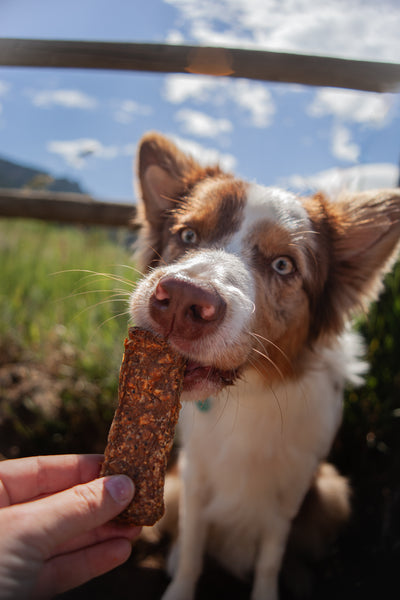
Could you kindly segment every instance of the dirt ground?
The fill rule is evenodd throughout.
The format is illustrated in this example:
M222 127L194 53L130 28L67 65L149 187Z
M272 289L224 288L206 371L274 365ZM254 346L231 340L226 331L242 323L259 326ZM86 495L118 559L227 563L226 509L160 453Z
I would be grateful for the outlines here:
M399 482L400 464L399 454L387 452L375 447L359 446L349 453L347 443L339 436L331 458L350 479L353 487L353 518L325 560L314 568L315 582L311 600L342 600L371 599L397 600L400 596L400 486ZM61 373L54 366L42 365L21 358L17 351L11 347L0 349L0 454L6 458L44 453L103 451L109 422L95 411L101 392L94 384L68 370ZM163 568L167 549L166 541L153 545L142 541L135 544L131 558L126 564L60 597L65 600L95 599L134 600L158 600L169 581ZM251 582L238 581L207 559L205 569L198 586L196 600L208 600L228 598L232 600L247 600L250 596ZM292 600L292 596L282 584L282 600ZM394 434L400 441L400 424ZM85 396L85 405L79 404L81 398Z

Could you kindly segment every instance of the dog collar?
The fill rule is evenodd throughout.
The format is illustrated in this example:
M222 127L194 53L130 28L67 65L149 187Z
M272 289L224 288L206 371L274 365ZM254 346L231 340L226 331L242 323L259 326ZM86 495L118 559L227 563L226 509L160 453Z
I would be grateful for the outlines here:
M197 409L201 412L207 412L211 409L212 403L212 399L210 398L205 398L207 399L197 401L195 402Z

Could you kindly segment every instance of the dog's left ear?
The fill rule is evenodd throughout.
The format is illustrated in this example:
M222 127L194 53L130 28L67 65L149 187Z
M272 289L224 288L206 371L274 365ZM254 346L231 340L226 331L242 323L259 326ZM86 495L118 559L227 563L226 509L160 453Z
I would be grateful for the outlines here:
M357 309L365 307L368 303L376 298L381 287L382 277L389 268L395 258L400 238L400 189L395 189L348 194L336 201L328 201L323 198L319 198L323 216L319 221L319 236L328 242L320 245L322 256L315 258L321 264L327 265L321 292L319 296L317 313L319 316L318 331L339 331L347 317ZM324 267L320 265L320 273Z

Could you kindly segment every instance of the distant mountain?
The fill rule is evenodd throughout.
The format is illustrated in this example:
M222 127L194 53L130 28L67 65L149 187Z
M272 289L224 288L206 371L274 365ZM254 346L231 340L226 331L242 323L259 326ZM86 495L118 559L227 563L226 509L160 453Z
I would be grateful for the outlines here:
M0 158L0 188L24 188L36 190L44 190L58 192L69 192L81 194L85 193L82 189L79 183L65 178L55 178L44 171L29 167L24 166L14 162Z

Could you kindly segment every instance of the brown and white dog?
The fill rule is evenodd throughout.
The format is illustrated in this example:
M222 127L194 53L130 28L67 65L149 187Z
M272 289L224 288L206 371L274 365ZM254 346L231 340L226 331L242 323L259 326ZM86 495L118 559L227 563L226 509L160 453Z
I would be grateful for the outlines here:
M377 296L382 274L395 254L400 232L400 189L349 195L331 201L321 195L303 199L282 190L244 182L214 167L203 168L160 135L151 132L142 139L138 154L138 175L141 199L137 210L143 227L139 236L140 262L149 270L130 297L133 322L163 336L188 359L182 399L186 401L181 412L181 473L183 484L179 539L171 559L173 579L164 596L165 600L192 600L205 552L209 553L239 577L254 573L252 600L274 600L278 598L278 578L292 525L310 487L329 503L332 523L347 517L349 502L346 482L331 468L322 465L340 424L345 382L358 381L365 365L359 359L360 345L357 337L346 329L351 314ZM309 545L314 532L306 528Z

